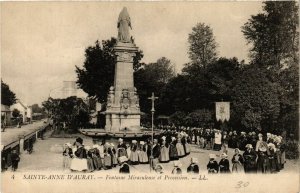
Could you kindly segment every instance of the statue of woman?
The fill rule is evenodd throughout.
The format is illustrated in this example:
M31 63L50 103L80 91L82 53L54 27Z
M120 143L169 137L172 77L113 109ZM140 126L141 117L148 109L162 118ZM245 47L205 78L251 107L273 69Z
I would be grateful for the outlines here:
M119 16L118 21L118 40L121 42L126 43L131 42L131 39L129 31L129 26L132 29L130 17L127 11L127 9L128 8L124 7Z

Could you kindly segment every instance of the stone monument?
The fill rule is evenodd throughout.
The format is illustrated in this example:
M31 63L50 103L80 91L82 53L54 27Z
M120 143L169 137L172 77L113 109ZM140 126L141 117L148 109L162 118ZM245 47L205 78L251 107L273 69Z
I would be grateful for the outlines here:
M115 71L114 82L114 86L110 87L107 100L106 120L106 124L105 128L106 132L139 132L140 130L140 114L139 99L136 88L134 87L133 68L133 59L136 54L138 47L133 43L133 39L129 31L132 27L131 26L131 21L128 13L126 7L124 7L119 16L118 21L118 38L116 46L115 45L114 50L116 57Z

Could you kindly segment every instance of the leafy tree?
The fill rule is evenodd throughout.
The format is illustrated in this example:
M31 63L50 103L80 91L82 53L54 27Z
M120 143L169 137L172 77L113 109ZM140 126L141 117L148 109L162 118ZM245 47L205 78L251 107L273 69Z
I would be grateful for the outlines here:
M112 48L116 45L117 41L114 37L109 40L102 41L102 47L97 39L94 46L89 46L85 51L85 61L82 69L76 66L77 79L77 83L80 88L87 93L88 93L89 97L94 97L101 102L105 102L107 99L107 94L109 90L109 87L113 85L114 79L115 59L115 55ZM139 62L143 56L142 52L143 51L139 50L134 58L133 66L135 71L139 68L141 64Z
M12 114L12 115L14 118L18 118L20 115L20 111L17 109L13 109Z
M170 115L175 112L180 111L184 111L186 112L193 108L192 105L193 105L190 101L190 100L192 96L193 88L190 83L189 76L185 75L177 75L177 76L171 79L165 87L161 90L161 94L157 105L158 114L163 114Z
M9 106L13 105L16 101L16 97L15 93L11 91L8 85L6 84L1 80L1 104Z
M89 124L90 116L88 106L81 98L78 98L74 96L63 99L51 99L51 98L46 101L43 102L43 107L49 112L51 117L57 125L58 124L66 123L67 129L74 130L78 129L79 127L83 127L88 125Z
M185 113L181 111L177 111L171 115L170 118L171 123L178 126L185 125L185 123L186 113Z
M285 69L280 72L279 77L279 82L281 86L279 87L278 88L280 95L280 114L278 119L279 121L278 126L281 131L286 130L290 133L292 133L296 136L299 136L299 128L298 130L299 124L299 73L299 68L298 64Z
M198 109L188 114L185 119L185 124L189 126L198 127L206 127L210 126L214 123L213 116L213 112L211 110L205 109Z
M217 45L211 27L203 23L198 23L194 28L193 26L192 31L189 35L188 40L189 44L189 51L188 53L193 65L197 65L205 67L209 64L215 61L217 57L217 50L216 52Z
M205 68L200 66L197 74L188 74L184 73L170 80L166 87L162 91L161 101L159 100L159 108L165 114L171 114L176 111L183 111L187 113L193 112L198 109L214 109L214 102L222 100L227 100L231 101L232 91L236 77L240 72L240 70L244 63L239 63L236 58L226 59L228 58L220 58Z
M151 103L148 99L151 95L153 91L157 97L161 94L161 91L169 81L171 78L175 77L174 66L169 59L163 57L158 59L155 63L144 64L143 67L134 73L135 86L137 89L138 94L140 99L140 105L141 111L146 113L150 111L151 107Z
M44 113L43 107L42 109L38 104L34 104L30 107L32 108L32 113Z
M243 72L236 78L236 83L233 89L233 98L232 107L235 112L232 118L240 121L241 125L245 128L254 129L258 128L262 128L267 130L273 127L276 123L279 115L280 109L280 105L279 94L277 91L277 84L273 83L267 79L267 72L260 68L251 66L249 66L244 68Z
M297 61L298 56L299 36L298 27L299 29L298 6L296 1L265 1L263 8L263 12L253 16L252 15L250 20L242 26L242 31L246 39L252 46L250 53L253 63L259 64L267 67L271 67L276 70L280 69L284 66L289 66L293 62Z

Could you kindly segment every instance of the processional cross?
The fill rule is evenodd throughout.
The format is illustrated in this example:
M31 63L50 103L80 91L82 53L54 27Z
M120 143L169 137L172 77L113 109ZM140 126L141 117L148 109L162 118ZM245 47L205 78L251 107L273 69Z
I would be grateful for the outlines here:
M157 97L155 97L154 92L152 92L152 96L147 98L150 100L151 100L152 104L151 112L152 114L152 145L151 150L150 165L150 173L153 165L152 161L153 159L153 153L154 137L154 114L155 110L154 105L155 100L159 98Z

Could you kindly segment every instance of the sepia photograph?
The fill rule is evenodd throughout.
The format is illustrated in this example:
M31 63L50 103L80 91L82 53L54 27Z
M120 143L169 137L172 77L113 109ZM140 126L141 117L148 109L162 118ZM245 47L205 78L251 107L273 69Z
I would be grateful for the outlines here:
M174 193L222 192L239 193L251 192L294 193L300 192L299 131L299 3L295 1L126 1L44 1L0 2L1 24L0 38L1 88L1 193L29 193L94 193L98 192L119 193L155 193L159 192Z

